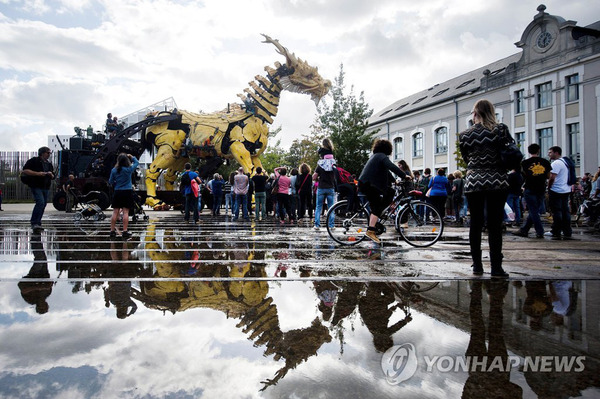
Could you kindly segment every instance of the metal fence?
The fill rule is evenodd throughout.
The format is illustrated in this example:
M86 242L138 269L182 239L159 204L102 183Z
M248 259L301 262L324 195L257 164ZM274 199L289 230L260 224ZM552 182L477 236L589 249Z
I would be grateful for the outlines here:
M14 152L0 151L0 188L2 191L2 198L3 202L10 201L24 201L33 200L29 187L22 183L19 176L22 169L27 160L38 155L37 152ZM50 160L55 168L57 168L57 156L53 153ZM54 182L51 188L51 193L54 193Z

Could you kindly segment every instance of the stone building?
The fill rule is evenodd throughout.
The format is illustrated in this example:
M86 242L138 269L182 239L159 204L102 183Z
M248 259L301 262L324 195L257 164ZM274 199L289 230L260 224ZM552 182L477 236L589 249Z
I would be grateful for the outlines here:
M536 142L542 147L542 156L546 154L549 147L557 145L575 161L579 172L595 172L600 164L599 132L600 128L600 21L584 27L577 26L576 22L546 13L545 5L540 5L532 21L526 28L516 46L522 51L394 102L372 116L369 121L369 131L379 130L375 137L388 138L394 145L393 160L405 159L414 170L445 168L451 171L457 169L456 150L457 134L472 125L470 112L475 101L484 98L495 104L498 120L506 124L524 152L529 144Z

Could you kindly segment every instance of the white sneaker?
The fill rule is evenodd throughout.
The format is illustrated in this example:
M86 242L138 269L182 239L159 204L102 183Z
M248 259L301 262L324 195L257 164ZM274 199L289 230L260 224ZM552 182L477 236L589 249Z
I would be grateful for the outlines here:
M313 229L317 231L321 230L320 229L320 226L314 226Z

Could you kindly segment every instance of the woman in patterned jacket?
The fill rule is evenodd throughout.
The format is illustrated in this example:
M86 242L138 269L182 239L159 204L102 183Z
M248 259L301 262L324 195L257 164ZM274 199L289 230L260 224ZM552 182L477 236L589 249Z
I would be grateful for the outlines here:
M472 113L474 125L459 135L459 144L462 155L467 164L467 171L465 182L464 191L468 201L471 217L469 237L473 266L473 275L483 275L481 243L481 238L484 222L487 222L488 238L490 250L491 273L492 277L509 277L502 267L502 225L508 186L507 171L501 164L500 148L502 143L512 141L507 126L496 121L495 112L493 104L487 100L480 100L475 103Z

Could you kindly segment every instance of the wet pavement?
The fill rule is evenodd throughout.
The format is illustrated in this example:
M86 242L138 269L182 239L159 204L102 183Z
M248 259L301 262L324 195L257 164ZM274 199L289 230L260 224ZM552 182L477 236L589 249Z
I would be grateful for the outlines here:
M277 220L232 222L229 217L202 215L200 224L185 224L179 212L148 213L150 221L130 222L131 240L109 240L109 220L74 223L71 215L47 209L43 232L35 235L27 226L32 205L5 205L0 220L0 397L262 398L363 398L412 397L416 398L547 397L600 397L600 237L577 227L574 241L551 241L505 236L505 267L511 279L471 278L467 228L446 227L442 241L429 248L412 248L388 228L382 247L366 241L350 248L336 245L324 231L314 231L306 220L298 225L280 225Z

